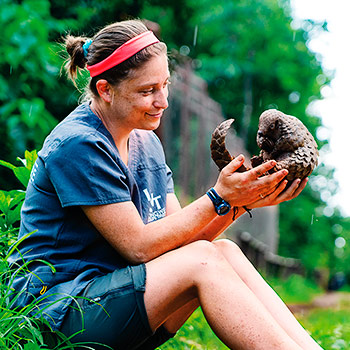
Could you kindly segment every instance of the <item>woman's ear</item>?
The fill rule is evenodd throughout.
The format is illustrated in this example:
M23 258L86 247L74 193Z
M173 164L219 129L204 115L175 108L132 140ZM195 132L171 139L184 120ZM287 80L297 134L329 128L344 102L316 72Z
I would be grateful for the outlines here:
M101 79L97 81L96 86L97 91L99 95L105 102L110 103L112 102L114 93L112 88L108 81L104 79Z

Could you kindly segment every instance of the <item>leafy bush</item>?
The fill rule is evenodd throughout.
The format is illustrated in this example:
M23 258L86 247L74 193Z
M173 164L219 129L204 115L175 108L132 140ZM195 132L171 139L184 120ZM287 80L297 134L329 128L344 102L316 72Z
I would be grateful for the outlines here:
M20 220L20 211L25 195L25 190L0 191L0 305L0 349L26 350L73 349L79 345L79 348L94 349L83 344L72 344L66 336L59 332L53 332L47 320L43 317L43 313L38 306L38 302L35 298L32 303L23 308L15 306L16 300L20 297L21 293L16 293L12 287L12 282L16 276L25 273L30 273L29 266L31 261L25 263L20 267L15 267L9 266L8 258L21 242L23 240L32 233L28 234L20 240L16 242L18 233L18 224ZM36 151L29 152L26 150L24 159L17 158L23 165L17 166L0 160L0 164L12 170L16 177L25 188L30 180L30 173L37 157ZM53 271L56 269L45 261L40 261L50 266Z
M20 190L4 191L0 190L0 258L5 259L5 255L10 245L12 245L17 238L18 230L18 224L20 220L20 211L24 200L25 194L25 190ZM31 170L37 157L36 151L29 152L25 151L25 159L17 158L22 164L22 166L16 166L10 163L0 160L0 165L10 168L25 189L29 181Z

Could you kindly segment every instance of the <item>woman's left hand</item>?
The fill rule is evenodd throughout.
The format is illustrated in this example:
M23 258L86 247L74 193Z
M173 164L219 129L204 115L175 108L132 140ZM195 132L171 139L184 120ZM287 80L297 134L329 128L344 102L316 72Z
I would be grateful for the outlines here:
M257 201L247 205L247 208L251 209L261 207L276 205L285 201L288 201L297 197L302 191L305 187L308 181L308 177L302 180L298 179L294 180L292 184L286 189L287 184L287 180L282 181L272 193L264 195L262 194L259 196L262 198Z

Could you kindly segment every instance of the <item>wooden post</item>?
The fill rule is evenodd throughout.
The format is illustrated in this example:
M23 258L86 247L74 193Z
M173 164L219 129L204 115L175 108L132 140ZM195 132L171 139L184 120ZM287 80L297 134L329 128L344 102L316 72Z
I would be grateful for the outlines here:
M189 194L189 184L190 180L189 171L189 164L190 136L190 109L189 105L190 95L190 87L189 83L191 71L190 64L191 63L187 62L186 63L183 76L183 91L181 107L180 120L180 161L180 169L181 191L180 195L182 200L186 202Z

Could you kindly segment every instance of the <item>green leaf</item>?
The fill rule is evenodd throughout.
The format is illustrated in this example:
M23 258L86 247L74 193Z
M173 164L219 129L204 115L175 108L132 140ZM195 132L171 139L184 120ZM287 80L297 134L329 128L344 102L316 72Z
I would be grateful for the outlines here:
M0 161L0 165L1 165L10 169L13 170L17 167L8 162L1 160Z
M11 201L9 207L9 209L13 209L15 206L20 205L20 207L25 197L25 192L23 191L15 190L17 191L12 191L8 192L11 197Z
M30 177L30 171L28 168L24 167L16 167L13 171L18 180L22 183L24 187L27 187Z
M6 221L3 214L1 214L0 217L0 230L5 232L6 231L7 231Z
M16 222L20 220L20 212L21 208L22 207L18 206L13 210L9 210L8 214L7 215L7 223L8 227L10 227Z
M0 211L1 211L6 215L8 212L11 201L11 197L9 196L7 192L3 191L0 190Z
M40 345L33 343L29 342L25 344L23 348L25 350L40 350Z
M37 157L37 152L38 151L34 150L30 152L27 149L25 152L25 157L26 163L25 165L27 169L31 170L33 167L38 156Z
M36 150L31 151L31 152L27 150L27 151L24 152L24 159L23 159L19 157L15 158L19 161L22 162L23 165L31 171L35 162L38 157Z

